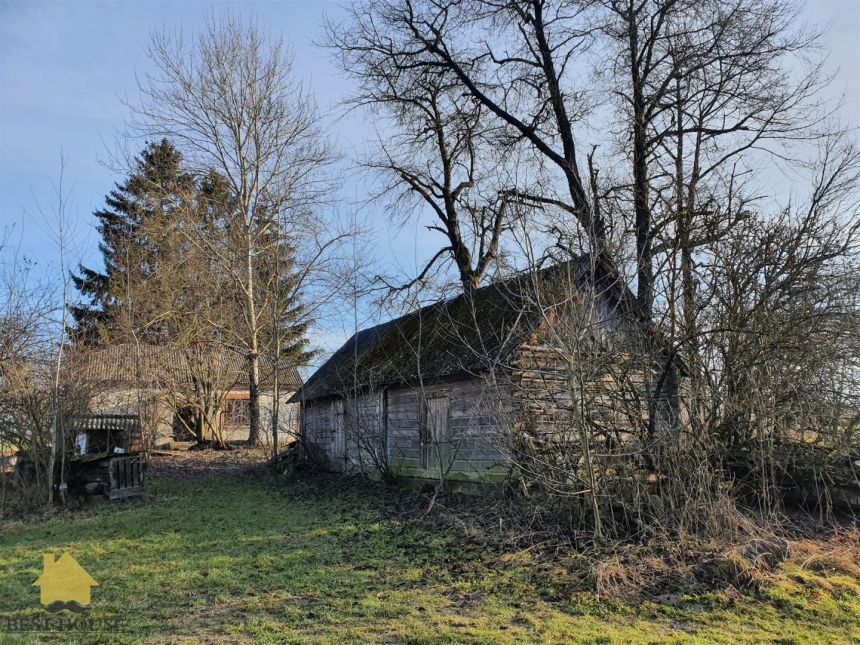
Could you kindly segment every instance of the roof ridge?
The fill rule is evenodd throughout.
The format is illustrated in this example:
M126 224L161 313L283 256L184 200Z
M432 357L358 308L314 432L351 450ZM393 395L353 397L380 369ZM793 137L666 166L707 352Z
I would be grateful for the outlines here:
M557 262L541 268L533 267L469 292L459 292L456 296L437 300L398 317L354 332L308 379L291 400L298 401L330 396L347 389L404 383L416 377L419 364L422 378L436 379L461 374L479 375L489 370L489 365L508 360L527 337L524 332L536 324L533 314L523 318L524 310L533 313L541 304L527 296L530 278L540 287L564 267L575 267L570 277L578 283L589 276L594 285L604 283L605 277L591 264L590 255L578 255L565 262ZM593 295L605 302L624 299L624 290L600 288ZM471 299L472 306L463 306L466 299ZM397 329L398 337L389 331Z

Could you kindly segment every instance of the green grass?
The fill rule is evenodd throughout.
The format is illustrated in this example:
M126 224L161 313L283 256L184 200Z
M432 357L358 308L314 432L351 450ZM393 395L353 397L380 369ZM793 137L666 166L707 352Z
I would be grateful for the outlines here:
M376 642L441 643L445 642L720 643L847 643L860 641L860 588L855 580L834 575L826 578L787 562L767 592L743 595L720 592L683 596L670 605L642 602L631 605L597 598L591 593L565 591L563 571L541 569L528 556L502 557L441 529L398 522L367 488L335 481L281 484L230 474L208 478L184 479L154 475L149 481L147 498L31 522L6 522L0 529L0 642L178 642ZM40 573L42 553L68 551L101 583L94 591L90 619L115 619L122 624L103 633L6 633L8 619L43 618L36 588L30 585Z

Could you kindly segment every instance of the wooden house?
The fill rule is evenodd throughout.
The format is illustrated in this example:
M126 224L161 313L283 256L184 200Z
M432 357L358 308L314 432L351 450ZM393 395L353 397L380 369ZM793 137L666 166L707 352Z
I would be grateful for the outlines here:
M620 396L581 394L590 397L590 415L604 442L629 439L644 430L638 406L633 413L623 405L625 388L640 393L647 387L654 393L655 335L634 319L631 293L585 256L578 260L523 274L423 308L407 315L356 333L313 374L291 400L301 403L301 433L325 452L332 471L388 472L411 479L459 482L498 482L508 475L513 453L524 438L532 444L575 440L564 421L575 407L573 400L581 396L571 390L570 367L587 367L591 393L597 384L612 380L610 391ZM666 421L671 414L664 404L656 412Z

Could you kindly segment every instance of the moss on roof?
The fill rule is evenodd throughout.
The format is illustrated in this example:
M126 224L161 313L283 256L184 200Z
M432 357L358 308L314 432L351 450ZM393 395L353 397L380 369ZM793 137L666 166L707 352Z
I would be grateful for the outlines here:
M353 390L436 381L454 376L478 376L488 373L492 367L506 364L514 353L540 324L542 311L554 301L545 294L559 291L559 285L578 285L583 293L599 294L604 310L616 312L628 311L629 291L596 267L588 255L537 271L527 272L456 297L429 305L394 320L357 332L316 371L292 400L309 400L342 395Z

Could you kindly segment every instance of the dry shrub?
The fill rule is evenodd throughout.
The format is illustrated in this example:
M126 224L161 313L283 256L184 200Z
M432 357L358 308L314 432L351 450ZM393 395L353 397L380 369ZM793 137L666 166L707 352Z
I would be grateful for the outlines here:
M446 494L437 499L430 513L426 512L427 497L390 493L402 500L400 516L457 536L463 549L475 549L504 569L516 569L564 593L591 591L601 597L634 603L644 600L670 604L686 593L703 593L715 590L728 594L762 590L786 576L782 566L787 560L817 572L847 575L860 581L860 529L846 529L823 535L821 525L805 523L802 518L779 518L780 522L771 522L759 515L745 513L728 499L715 498L712 506L688 507L685 521L640 534L642 541L623 539L595 541L590 531L573 531L559 504L551 509L541 505L528 506L522 498ZM783 532L791 525L793 534Z
M857 565L854 558L844 552L835 552L823 553L814 555L803 562L803 566L814 572L825 575L844 575L860 580L860 566Z
M789 543L784 539L777 537L751 539L747 544L742 547L742 551L745 558L751 561L756 567L761 569L772 570L789 557L790 553Z
M718 588L750 589L761 590L772 581L772 573L788 554L788 544L783 540L764 540L758 539L722 551L717 545L700 545L696 551L689 542L683 550L663 542L641 546L616 548L612 554L596 551L589 555L587 587L600 596L631 602L646 599L661 601L675 596L680 589L688 591Z
M754 536L761 536L764 532L760 524L738 507L737 501L725 492L721 492L712 499L707 501L707 507L699 509L700 524L698 534L717 541L733 542Z
M756 538L730 548L714 557L714 582L726 584L738 588L763 589L772 581L771 574L779 565L788 558L790 551L789 544L786 540L776 537Z
M731 549L714 561L715 582L729 585L739 589L763 589L771 580L768 569L758 566L757 562L749 559L740 554L737 549Z
M611 553L599 550L589 554L587 584L599 596L629 601L646 596L655 596L671 587L680 579L684 579L690 577L690 569L684 561L677 558L675 553L670 550L656 550L649 546L617 545Z
M637 567L630 566L619 558L614 557L607 560L595 563L590 570L590 581L598 596L606 596L614 598L629 598L640 590L644 582Z
M326 470L327 462L327 457L323 449L309 441L305 441L300 439L290 444L286 450L270 461L270 465L280 474L288 478L294 477L300 474L320 473Z

